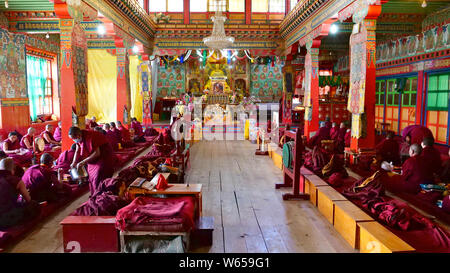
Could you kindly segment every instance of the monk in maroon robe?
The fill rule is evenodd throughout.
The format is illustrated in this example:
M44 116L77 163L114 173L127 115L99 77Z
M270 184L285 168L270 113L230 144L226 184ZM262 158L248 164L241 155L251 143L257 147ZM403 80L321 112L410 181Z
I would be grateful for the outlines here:
M391 131L389 131L385 139L380 142L376 147L376 150L377 156L381 162L384 161L391 162L395 165L399 164L400 162L400 148L399 144L394 138L394 133Z
M92 130L96 127L100 126L96 123L96 118L94 115L92 118L88 123L89 128Z
M429 137L427 138L432 138L434 141L434 137L432 133L427 127L420 125L410 125L403 129L402 133L402 137L404 141L409 142L410 145L415 143L421 145L422 142L424 138ZM408 141L407 136L410 140Z
M422 157L420 157L422 150L421 146L417 144L412 144L410 148L410 157L403 163L402 168L402 175L394 175L385 181L385 185L388 190L395 192L406 192L414 194L420 192L421 189L420 184L424 184L430 183L426 179L424 170L423 165Z
M439 176L440 176L440 180L445 183L449 183L450 181L450 148L448 151L448 156L447 160L444 161L442 165L442 170Z
M20 178L22 177L24 173L24 169L20 166L16 164L14 164L14 175ZM5 152L1 151L0 152L0 160L7 158L8 158L8 157Z
M61 129L61 122L58 122L58 126L55 128L53 136L54 140L58 142L61 142L62 138Z
M344 137L344 139L345 147L350 147L351 141L351 129L347 129L346 133Z
M330 138L330 132L329 128L326 127L324 122L322 122L320 127L316 134L317 135L312 136L308 142L308 146L312 148L319 145L320 147L322 139L323 140L329 140Z
M121 131L117 129L115 122L110 122L110 126L111 128L110 130L115 134L116 140L118 143L122 144L122 136Z
M118 149L118 145L119 143L117 139L117 135L112 131L111 130L110 124L107 123L103 125L103 130L106 132L105 135L107 139L114 151L117 151Z
M138 122L136 118L132 118L131 127L134 131L134 137L133 141L136 142L145 142L144 134L142 126L139 121Z
M42 132L40 136L44 140L45 144L45 151L60 149L61 145L61 143L55 140L53 136L53 125L49 124L47 124L45 128L46 128L46 130Z
M330 138L333 140L337 141L338 139L339 128L338 128L336 123L334 121L332 124L332 128L330 130Z
M422 142L422 151L421 156L423 160L424 169L426 178L429 181L435 181L435 176L439 176L442 166L441 154L437 149L433 147L435 141L431 138L425 137Z
M53 165L53 170L57 171L59 169L63 169L61 170L65 173L68 173L70 169L70 165L72 164L76 149L76 144L73 144L70 150L65 151L61 153L56 161L54 167Z
M22 223L27 220L30 220L38 215L40 207L38 203L31 200L31 197L23 181L15 173L15 166L14 161L10 158L5 158L0 161L0 228L8 228ZM19 201L19 195L23 196L21 201Z
M69 136L77 145L73 163L71 165L72 168L80 168L85 165L87 165L87 171L89 175L90 189L91 194L95 193L101 181L107 178L111 178L115 170L117 160L106 137L99 132L87 130L82 130L77 127L71 127L69 131Z
M40 164L34 165L27 169L23 175L22 179L30 193L32 199L41 202L46 201L51 202L55 202L62 197L70 194L71 188L67 185L62 184L58 179L56 173L52 169L53 158L49 153L44 153L40 159Z
M128 129L124 127L120 121L117 121L117 125L118 129L121 133L121 139L123 148L124 147L133 147L134 145L133 141L132 141L130 133Z
M20 141L20 147L31 151L35 150L33 149L33 145L34 137L36 132L35 128L31 127L29 128L28 129L27 134L22 137Z
M31 158L32 160L33 156L32 152L27 150L20 147L20 141L18 140L18 136L17 132L10 132L7 139L3 142L3 151L10 157L14 159L15 163L21 166L25 166L31 163Z

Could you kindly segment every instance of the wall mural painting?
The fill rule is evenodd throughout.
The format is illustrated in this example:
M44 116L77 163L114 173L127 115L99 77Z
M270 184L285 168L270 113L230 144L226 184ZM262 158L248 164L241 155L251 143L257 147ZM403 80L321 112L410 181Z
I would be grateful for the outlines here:
M264 102L275 102L279 101L282 96L283 86L283 82L282 67L284 66L284 62L282 60L281 62L273 65L269 64L266 65L262 64L252 64L250 68L251 69L250 78L251 82L250 89L250 95L257 97Z
M6 30L0 28L0 98L27 98L26 73L25 40L25 35L17 35L10 33Z
M172 64L167 66L167 68L160 66L158 72L157 93L157 97L178 97L185 92L185 69L184 64Z
M86 116L88 113L88 81L87 76L88 72L87 59L87 42L83 30L79 24L75 24L72 35L72 62L74 77L76 97L76 114L80 117Z

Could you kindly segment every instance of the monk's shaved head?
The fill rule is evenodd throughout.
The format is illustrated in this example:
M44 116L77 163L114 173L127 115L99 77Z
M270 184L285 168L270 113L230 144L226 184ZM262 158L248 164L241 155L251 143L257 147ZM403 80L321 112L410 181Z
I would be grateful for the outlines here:
M422 151L422 147L416 143L415 143L410 146L410 152L409 150L410 156L420 155L420 154Z
M48 166L52 166L51 165L54 159L49 153L44 153L40 158L40 163Z
M32 134L36 131L35 128L31 127L29 127L27 132L29 133L27 134Z
M12 173L14 172L15 164L13 159L11 158L5 158L0 161L0 170L4 170L9 171Z
M77 127L74 126L70 128L69 131L69 136L80 136L81 134L81 129Z
M111 128L110 124L106 123L105 123L103 127L105 131L106 130L109 130Z
M110 126L113 128L116 128L116 126L115 122L110 122Z
M122 123L119 121L115 122L117 123L117 126L122 126Z
M423 139L422 143L422 147L426 147L435 145L434 144L434 142L433 138L427 137Z

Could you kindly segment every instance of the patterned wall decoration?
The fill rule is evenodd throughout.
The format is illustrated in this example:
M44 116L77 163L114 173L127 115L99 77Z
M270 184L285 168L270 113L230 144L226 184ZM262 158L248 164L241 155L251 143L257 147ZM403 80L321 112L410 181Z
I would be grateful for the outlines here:
M284 61L278 60L272 67L272 63L268 64L250 64L250 95L258 98L264 102L278 102L282 96L283 86L283 78L282 69L284 65Z
M185 92L185 64L171 64L166 67L164 66L159 66L157 86L158 87L157 92L157 97L178 97Z
M78 23L73 27L72 38L72 61L74 77L76 97L76 108L78 116L84 116L88 114L88 91L87 76L88 72L87 59L87 42L84 35L84 31Z
M27 98L26 71L25 44L25 35L18 35L11 33L4 29L0 29L0 98Z
M151 65L147 62L142 62L138 67L138 74L140 89L143 99L143 125L148 125L151 123L152 115L151 105L152 105L151 79Z

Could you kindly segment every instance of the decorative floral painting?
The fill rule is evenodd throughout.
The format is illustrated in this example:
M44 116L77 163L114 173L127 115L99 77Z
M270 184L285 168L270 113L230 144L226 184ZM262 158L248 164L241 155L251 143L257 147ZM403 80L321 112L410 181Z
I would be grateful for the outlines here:
M161 65L159 68L157 86L157 97L179 97L185 90L185 69L184 64L171 64L166 67Z
M251 84L250 91L250 95L257 97L263 101L267 102L278 101L282 97L283 83L282 68L285 62L276 63L273 67L271 64L263 65L265 64L251 64L250 80Z

